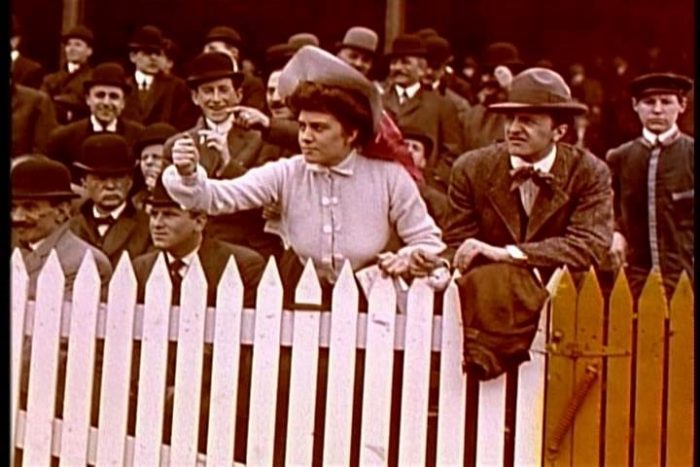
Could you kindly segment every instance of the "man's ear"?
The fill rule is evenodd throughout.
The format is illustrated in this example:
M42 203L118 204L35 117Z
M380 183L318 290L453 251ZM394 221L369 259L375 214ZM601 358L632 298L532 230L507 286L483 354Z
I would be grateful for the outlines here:
M197 92L194 88L192 91L191 89L191 99L195 106L199 107L199 101Z
M632 101L632 107L635 112L635 114L638 110L639 101L635 98L633 96Z
M685 112L687 108L688 99L684 96L679 96L678 99L679 100L680 112L681 114Z
M559 142L566 134L568 130L569 126L568 124L558 124L553 130L553 138L554 142Z
M348 133L347 139L349 143L350 146L354 146L356 145L359 134L359 130L355 129Z
M136 56L137 52L130 52L129 54L129 58L131 62L135 64L136 62Z
M199 232L203 232L204 229L206 225L207 221L208 218L206 213L202 212L195 212L197 213L192 213L194 221L195 221L196 229Z
M89 58L91 57L93 53L93 49L90 47L88 47L87 50L87 57Z

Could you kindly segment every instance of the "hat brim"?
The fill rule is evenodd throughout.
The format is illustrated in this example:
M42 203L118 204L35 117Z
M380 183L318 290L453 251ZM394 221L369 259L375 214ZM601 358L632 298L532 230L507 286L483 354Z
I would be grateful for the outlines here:
M88 93L91 87L99 85L120 87L127 95L131 91L132 87L128 83L116 82L105 81L93 80L86 80L83 84L83 89L86 94Z
M379 54L377 51L359 45L342 43L343 42L336 42L335 51L338 52L344 48L348 48L372 55L370 56L375 57Z
M174 207L181 208L181 206L177 203L175 201L159 199L154 199L149 196L143 200L143 204L146 205L158 207Z
M69 39L78 39L83 41L90 47L92 47L95 38L91 39L84 36L73 34L68 34L70 35L65 35L61 36L61 41L62 43L66 43Z
M139 51L139 50L160 52L164 49L163 44L157 45L159 44L153 44L137 43L133 42L128 44L128 48L133 52Z
M559 113L563 112L575 115L588 113L588 107L584 104L575 102L567 103L535 104L512 102L503 102L489 105L488 110L492 112L503 113L507 113L519 111L546 112L555 112Z
M207 82L218 80L218 79L231 78L235 88L239 88L244 79L244 73L231 71L229 72L213 72L186 78L186 84L192 89L196 89L200 85Z
M404 51L388 52L385 56L389 59L397 58L402 57L409 56L413 56L421 58L427 58L428 54L427 51L412 51Z
M58 192L38 193L19 193L13 192L11 195L12 199L67 199L65 200L79 198L80 195L71 191L56 191Z
M415 140L420 142L423 144L426 158L431 154L434 144L432 139L428 136L424 134L418 133L407 132L402 134L403 140Z
M110 174L118 175L119 174L128 174L134 170L138 166L138 162L131 166L126 166L110 168L97 168L89 166L80 162L74 162L73 166L87 173Z

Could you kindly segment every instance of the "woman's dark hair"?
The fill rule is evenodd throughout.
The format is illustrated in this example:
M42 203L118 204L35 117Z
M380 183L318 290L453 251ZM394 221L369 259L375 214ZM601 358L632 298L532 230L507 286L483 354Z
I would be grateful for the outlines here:
M358 135L355 144L362 147L373 137L373 122L371 109L368 98L357 90L305 81L300 83L288 99L287 104L297 116L302 110L332 114L341 124L347 134L357 129Z

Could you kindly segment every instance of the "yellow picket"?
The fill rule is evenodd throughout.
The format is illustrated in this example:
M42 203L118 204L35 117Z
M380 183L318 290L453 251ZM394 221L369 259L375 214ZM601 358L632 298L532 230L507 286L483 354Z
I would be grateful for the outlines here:
M694 410L694 300L692 286L687 275L683 273L671 300L670 313L669 364L668 383L666 449L666 465L673 466L692 465L694 450L694 426L692 414Z
M595 465L599 464L600 444L600 426L602 387L603 313L604 307L602 294L594 270L591 268L584 278L578 297L576 319L576 340L578 348L582 353L580 358L575 359L575 379L574 392L582 396L582 402L575 414L573 430L573 465Z
M631 406L631 374L632 326L633 312L632 297L624 270L622 270L616 280L610 296L609 302L607 348L610 354L607 360L605 436L605 465L613 466L620 465L628 465L629 461L630 420Z
M575 286L568 270L565 270L552 299L550 348L552 352L549 361L547 379L549 383L546 392L545 429L545 446L547 453L547 466L570 466L572 459L572 439L570 429L565 434L558 429L561 423L565 408L573 391L574 375L574 366L572 358L559 354L575 342L576 299L577 295Z
M637 336L635 414L634 437L634 466L659 465L661 460L662 393L663 387L664 322L667 312L666 300L664 294L661 277L658 271L654 271L649 276L640 297L638 305L638 329Z

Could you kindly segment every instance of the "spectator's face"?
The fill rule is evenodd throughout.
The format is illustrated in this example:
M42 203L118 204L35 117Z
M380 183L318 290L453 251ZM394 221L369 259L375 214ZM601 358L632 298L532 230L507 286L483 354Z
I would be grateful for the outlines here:
M133 178L131 174L105 174L87 173L83 179L83 185L87 195L97 207L106 211L110 211L118 207L126 200L133 183Z
M273 118L282 119L292 119L293 115L292 111L285 104L278 91L278 83L281 72L279 70L271 73L268 79L266 93L266 97L268 108Z
M643 97L638 100L633 99L633 108L637 113L643 126L648 130L654 133L659 134L664 132L671 128L676 122L680 114L685 111L686 105L686 98L680 98L675 94L653 94Z
M140 155L140 168L146 185L149 191L153 189L158 178L167 165L169 165L169 160L163 156L164 144L150 144L143 148Z
M373 61L371 54L360 50L348 47L343 47L337 54L338 57L364 75L368 77Z
M301 150L307 162L328 166L336 165L346 158L350 152L357 137L357 130L349 134L344 130L340 122L331 114L320 112L302 110L299 115L298 120L300 124L298 138Z
M37 242L47 237L64 221L67 202L57 206L47 200L35 199L13 199L11 207L12 223L12 231L19 241L28 242Z
M426 165L426 159L425 148L422 142L416 139L404 138L407 145L408 149L417 168L424 169Z
M445 72L445 65L434 64L426 66L424 75L421 80L424 84L431 85L440 80L444 76Z
M150 216L150 230L153 243L155 247L167 251L181 251L183 247L195 243L206 223L206 216L199 214L193 214L176 206L150 206L149 214Z
M192 93L192 98L195 105L199 106L204 116L215 123L219 123L224 121L232 114L232 107L236 105L240 102L241 96L239 92L235 89L231 78L223 78L217 80L204 83L200 85Z
M212 41L204 45L203 50L204 53L220 52L230 56L234 63L238 63L240 54L238 48L227 43L223 41L217 41Z
M94 85L89 90L86 100L87 105L90 109L92 115L101 122L105 123L109 123L119 117L123 110L125 105L124 94L123 90L119 86L101 85Z
M390 65L389 76L393 83L404 87L412 85L420 81L424 74L426 66L425 59L412 56L404 56L392 59Z
M86 63L89 58L92 54L93 50L84 40L76 38L69 38L66 42L64 46L65 55L68 62L81 64Z
M566 131L566 125L554 126L554 122L551 116L544 113L518 112L506 116L505 135L509 153L514 156L518 156L525 160L535 162L545 155L550 150L552 145L561 139Z
M175 63L164 53L158 56L158 60L159 68L163 73L167 75L171 74L171 71Z
M160 70L161 55L163 55L162 50L151 49L153 50L140 50L130 53L130 61L134 64L136 69L145 74L152 75L157 74Z

